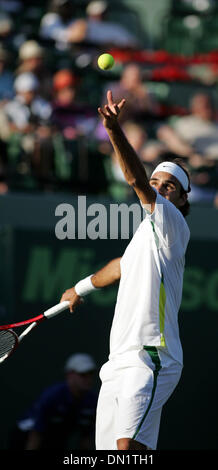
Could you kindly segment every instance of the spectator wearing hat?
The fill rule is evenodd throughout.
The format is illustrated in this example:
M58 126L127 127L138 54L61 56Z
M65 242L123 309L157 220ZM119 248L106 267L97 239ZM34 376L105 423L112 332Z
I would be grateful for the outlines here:
M49 121L51 113L51 104L38 94L39 82L36 76L30 72L26 72L17 76L14 82L15 95L13 99L7 102L1 111L1 118L4 118L4 134L1 138L6 141L8 158L8 169L10 177L9 187L12 189L38 188L41 183L41 175L43 172L43 182L50 180L51 169L53 164L53 157L46 143L50 141L51 131ZM46 146L46 152L43 151Z
M8 102L5 107L4 110L11 125L11 130L13 131L28 132L34 128L32 127L40 122L46 121L49 119L51 112L51 107L49 103L40 96L38 92L39 88L39 82L36 76L30 72L26 72L21 74L15 79L14 83L15 95L14 99Z
M22 73L30 72L34 74L37 78L39 82L38 92L42 97L49 100L51 96L52 76L50 72L48 67L46 67L45 58L45 51L37 41L33 40L27 40L20 46L19 51L19 65L15 72L17 76Z
M16 428L10 443L10 448L17 449L35 450L44 449L63 450L84 449L94 449L95 418L97 399L97 394L94 388L94 380L96 368L96 364L93 358L89 354L81 353L71 355L67 360L64 368L65 380L62 382L54 384L45 389L27 412L17 421Z

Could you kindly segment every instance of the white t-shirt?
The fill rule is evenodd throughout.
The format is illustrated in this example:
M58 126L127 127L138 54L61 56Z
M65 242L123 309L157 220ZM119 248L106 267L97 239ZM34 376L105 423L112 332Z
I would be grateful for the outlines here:
M185 254L190 235L190 231L184 218L180 211L170 202L157 193L155 208L152 214L146 213L144 218L126 249L121 260L121 276L110 337L110 359L132 350L139 349L145 346L154 346L162 348L176 361L182 364L183 360L182 348L179 335L178 314L182 297L183 277L185 261Z

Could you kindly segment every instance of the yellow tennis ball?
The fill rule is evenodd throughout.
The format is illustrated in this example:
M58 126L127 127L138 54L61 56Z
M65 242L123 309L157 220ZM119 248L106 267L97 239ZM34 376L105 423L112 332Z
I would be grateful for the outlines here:
M107 53L103 53L105 54L100 55L98 59L98 65L100 69L104 70L108 70L112 68L114 64L114 60L113 56Z

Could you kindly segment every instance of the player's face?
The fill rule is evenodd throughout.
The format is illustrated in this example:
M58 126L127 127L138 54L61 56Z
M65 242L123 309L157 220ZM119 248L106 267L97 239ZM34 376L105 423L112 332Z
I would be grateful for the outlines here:
M172 175L166 172L161 171L156 173L150 178L150 185L155 188L158 192L162 196L170 201L178 208L184 205L187 199L187 195L186 193L181 195L181 185L177 179Z

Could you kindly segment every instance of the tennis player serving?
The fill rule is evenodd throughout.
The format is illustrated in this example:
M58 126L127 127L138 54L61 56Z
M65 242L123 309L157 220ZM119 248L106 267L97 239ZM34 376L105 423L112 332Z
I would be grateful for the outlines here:
M111 91L107 91L107 105L98 109L116 154L119 163L128 184L133 187L145 212L145 216L121 258L114 259L99 271L78 282L75 286L64 293L60 301L70 301L71 312L77 306L81 298L95 289L102 288L119 281L118 293L110 336L110 350L109 359L102 367L100 373L102 384L98 400L96 424L96 450L135 450L156 449L162 408L179 382L183 364L183 356L179 333L178 316L182 295L185 254L190 234L185 218L189 204L187 194L190 190L189 174L177 163L168 161L158 164L149 181L143 165L123 133L118 121L118 116L125 104L124 98L119 104L114 103Z

